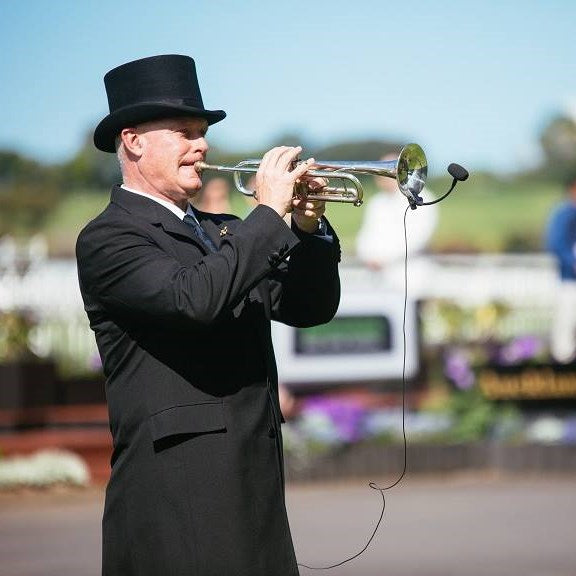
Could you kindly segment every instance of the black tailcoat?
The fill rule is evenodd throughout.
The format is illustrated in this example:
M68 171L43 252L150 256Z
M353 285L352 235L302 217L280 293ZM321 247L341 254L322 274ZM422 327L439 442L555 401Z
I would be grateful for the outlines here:
M333 242L289 228L273 209L258 205L244 221L232 216L199 214L202 225L220 249L209 254L188 226L164 206L115 186L107 209L82 230L76 246L81 293L103 362L113 444L112 471L107 489L103 523L103 574L109 576L293 576L298 574L284 503L284 481L276 370L270 334L271 318L295 326L308 326L330 321L337 309L340 292L338 273L339 244L332 228Z

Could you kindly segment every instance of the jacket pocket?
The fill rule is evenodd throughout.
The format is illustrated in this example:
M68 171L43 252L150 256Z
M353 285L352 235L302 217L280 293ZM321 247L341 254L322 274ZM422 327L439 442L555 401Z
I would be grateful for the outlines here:
M149 420L152 438L154 442L176 435L194 435L213 432L225 432L226 428L222 401L173 406L152 415Z

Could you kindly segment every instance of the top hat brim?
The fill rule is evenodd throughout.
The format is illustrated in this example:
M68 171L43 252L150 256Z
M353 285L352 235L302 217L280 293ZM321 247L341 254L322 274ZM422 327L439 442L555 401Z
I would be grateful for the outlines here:
M227 116L223 110L208 110L177 103L155 103L139 103L119 109L108 115L99 123L94 132L94 144L101 151L114 153L116 149L115 141L118 134L124 128L155 120L174 117L198 117L206 119L209 125L213 124L222 120Z

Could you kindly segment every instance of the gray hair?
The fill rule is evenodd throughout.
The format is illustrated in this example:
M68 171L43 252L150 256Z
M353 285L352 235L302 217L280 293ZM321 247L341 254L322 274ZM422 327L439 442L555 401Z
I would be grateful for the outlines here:
M120 135L115 137L115 145L117 158L121 172L123 173L125 163L126 155L125 149Z

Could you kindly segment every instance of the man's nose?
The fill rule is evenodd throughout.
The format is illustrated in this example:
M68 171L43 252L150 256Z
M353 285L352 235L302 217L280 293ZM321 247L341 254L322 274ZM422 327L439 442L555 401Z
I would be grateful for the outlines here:
M209 147L207 140L203 137L197 139L194 144L197 151L200 151L204 153L208 151Z

